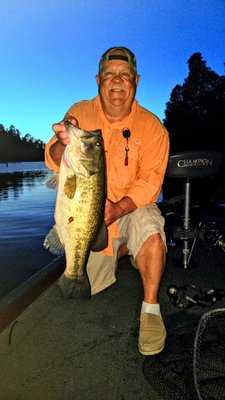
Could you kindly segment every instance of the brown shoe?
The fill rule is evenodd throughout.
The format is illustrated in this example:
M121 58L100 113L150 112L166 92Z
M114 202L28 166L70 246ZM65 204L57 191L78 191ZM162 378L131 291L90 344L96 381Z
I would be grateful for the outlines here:
M165 327L163 321L161 317L157 315L149 313L145 313L141 315L140 320L139 343L139 350L142 355L153 355L158 353L162 351L165 345L166 333Z

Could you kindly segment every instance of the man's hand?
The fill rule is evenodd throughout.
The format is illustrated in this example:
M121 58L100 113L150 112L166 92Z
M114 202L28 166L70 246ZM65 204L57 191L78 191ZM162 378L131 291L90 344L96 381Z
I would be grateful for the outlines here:
M53 144L49 149L49 153L55 164L59 166L65 147L68 144L69 140L66 129L65 122L64 120L60 122L52 125L52 128L58 140L58 141ZM72 124L75 126L78 126L78 122L76 118L72 117L68 117L67 120Z
M137 208L135 204L131 198L129 197L125 197L120 200L121 201L115 202L110 201L112 200L106 199L105 208L105 215L104 219L106 226L110 225L119 218L133 211Z
M58 140L61 144L65 146L68 144L69 140L66 129L65 125L65 121L64 120L60 122L52 125L52 128ZM67 119L72 125L77 126L78 126L78 122L76 118L72 117L68 117Z

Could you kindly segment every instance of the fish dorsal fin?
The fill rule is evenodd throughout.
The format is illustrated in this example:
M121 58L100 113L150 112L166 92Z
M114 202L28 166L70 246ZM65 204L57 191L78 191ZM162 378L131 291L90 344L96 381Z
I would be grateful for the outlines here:
M67 176L66 181L64 187L64 192L66 196L70 199L74 199L73 198L75 194L76 188L76 177L75 175L71 176L72 177Z
M48 250L53 254L58 256L64 254L64 248L61 242L56 229L55 226L49 231L49 232L45 238L43 245Z
M59 181L59 175L57 174L52 175L49 179L48 177L48 180L46 182L46 184L47 188L52 189L57 189Z

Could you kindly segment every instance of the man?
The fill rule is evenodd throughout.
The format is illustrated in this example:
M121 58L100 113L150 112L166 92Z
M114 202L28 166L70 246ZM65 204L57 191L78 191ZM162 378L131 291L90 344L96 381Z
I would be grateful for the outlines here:
M105 206L105 222L108 228L109 242L108 248L98 253L91 252L87 265L87 272L90 282L92 295L104 289L116 281L115 274L118 259L125 254L132 255L135 265L139 270L143 285L144 293L140 319L139 348L140 352L145 355L151 355L159 353L163 348L165 343L166 333L158 302L158 291L165 264L166 250L166 244L164 230L164 219L155 203L160 192L168 160L169 146L168 133L156 116L138 105L135 96L139 79L135 56L130 50L124 47L115 47L107 50L100 59L98 74L96 78L99 94L96 98L74 104L65 115L64 120L69 120L74 124L78 124L81 129L90 130L101 129L103 135L106 159L107 177L107 198ZM56 136L46 145L46 163L48 167L58 172L61 158L68 139L63 121L52 126Z

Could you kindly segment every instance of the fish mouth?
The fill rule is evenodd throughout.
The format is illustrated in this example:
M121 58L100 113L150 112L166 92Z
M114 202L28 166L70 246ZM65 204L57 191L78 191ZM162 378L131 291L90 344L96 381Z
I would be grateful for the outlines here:
M94 155L89 155L83 152L82 151L79 155L79 156L78 160L84 162L92 162L94 164L99 161L99 157L96 155L92 156Z

